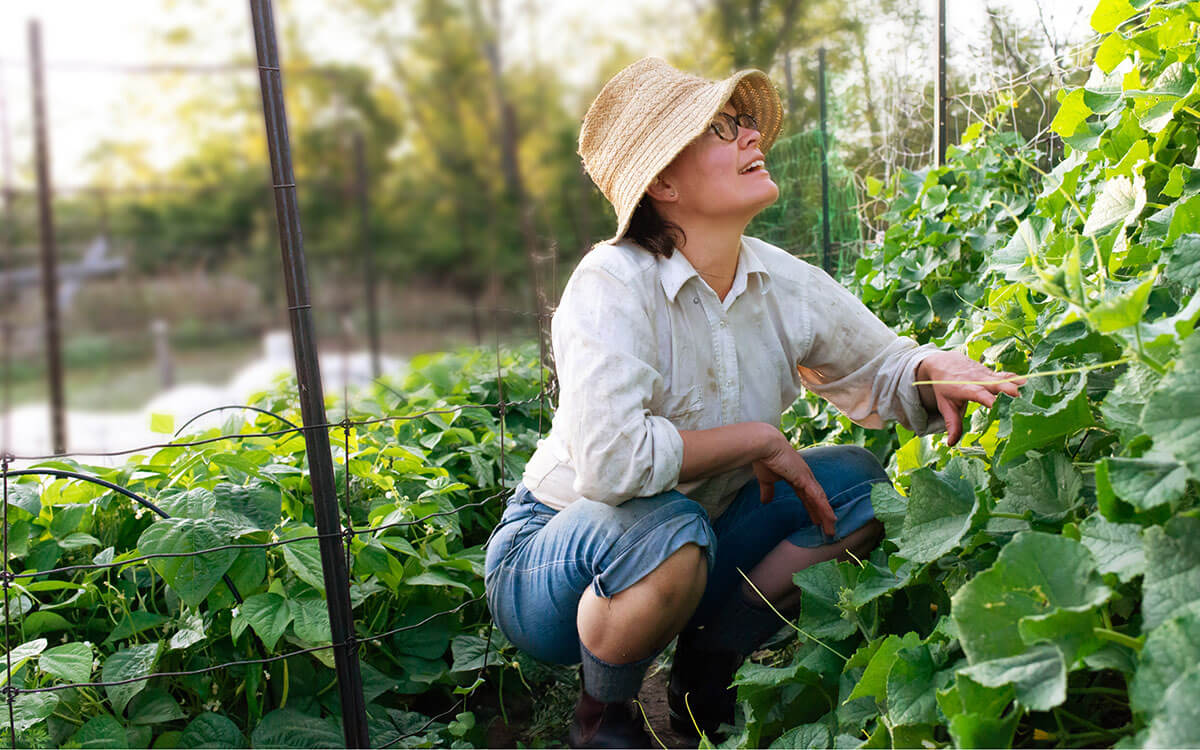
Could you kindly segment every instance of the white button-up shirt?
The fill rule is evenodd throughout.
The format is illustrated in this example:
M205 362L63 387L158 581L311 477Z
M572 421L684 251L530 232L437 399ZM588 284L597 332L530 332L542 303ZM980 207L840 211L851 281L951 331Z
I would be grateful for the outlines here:
M580 498L616 505L630 498L654 495L674 488L701 504L715 519L753 474L749 465L702 480L679 483L684 446L679 431L707 429L745 421L760 421L779 426L781 416L805 387L830 401L853 421L872 429L894 420L921 434L944 428L941 418L927 413L913 384L918 363L934 349L897 336L857 299L821 270L761 240L743 236L735 279L722 301L678 250L669 258L652 255L630 241L599 244L584 257L571 276L552 320L552 344L560 387L559 404L548 436L541 440L524 473L523 482L538 500L558 510Z

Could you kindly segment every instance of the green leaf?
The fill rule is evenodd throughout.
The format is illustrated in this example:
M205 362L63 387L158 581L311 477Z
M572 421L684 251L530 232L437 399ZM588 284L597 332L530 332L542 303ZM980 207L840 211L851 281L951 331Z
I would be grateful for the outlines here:
M1019 625L1022 618L1041 615L1063 608L1081 611L1097 606L1107 600L1110 590L1102 582L1094 561L1086 548L1070 538L1037 532L1021 532L1003 549L994 564L961 587L953 596L951 615L958 628L961 644L971 664L1024 654L1029 646L1021 636Z
M1128 0L1100 0L1093 12L1090 21L1092 28L1100 34L1107 34L1114 31L1125 21L1137 14L1137 9L1132 6Z
M973 486L968 479L947 473L937 473L926 467L912 473L908 510L903 526L899 556L918 563L936 560L956 548L975 522L980 510Z
M44 638L39 638L23 643L12 649L1 663L6 665L6 669L0 671L0 686L6 685L11 675L17 672L26 662L42 653L46 648L48 641Z
M282 546L284 560L290 570L300 579L322 593L325 592L318 539L305 539L301 541L294 541ZM306 526L292 526L279 535L284 539L294 539L315 535L317 530Z
M69 683L81 683L89 681L92 673L93 663L93 652L91 647L83 643L73 642L46 650L39 658L38 663L41 670L47 674Z
M1074 133L1093 113L1085 102L1085 91L1081 89L1076 89L1065 95L1054 118L1051 123L1051 129L1063 136L1068 136Z
M901 648L896 654L896 658L887 677L887 696L888 716L893 725L932 724L938 722L934 677L935 667L928 646L923 645Z
M145 677L151 674L157 661L159 650L159 642L128 647L111 655L104 661L101 670L101 678L105 683ZM146 687L147 680L138 679L133 682L105 687L106 693L118 716L122 714L129 701Z
M1169 690L1190 674L1200 671L1200 610L1193 609L1167 621L1150 631L1141 652L1138 667L1129 688L1130 707L1135 711L1147 716L1155 715Z
M48 611L37 611L29 614L25 617L22 624L27 637L40 635L44 633L71 629L76 626L57 613Z
M102 643L109 644L155 627L169 620L167 616L144 610L130 610L117 624Z
M1194 288L1200 283L1200 234L1187 234L1178 238L1172 248L1164 254L1165 265L1165 277L1175 283Z
M230 719L222 715L213 713L203 713L192 720L180 735L178 746L182 748L233 748L246 746L245 740L240 730Z
M183 649L200 642L204 640L206 636L205 626L202 616L197 613L190 613L180 618L177 629L171 636L167 645L170 650Z
M128 711L130 722L136 725L152 725L184 718L185 714L176 700L169 692L160 690L142 692L131 700Z
M895 635L888 635L875 650L860 679L846 700L848 701L864 697L873 697L881 706L887 703L888 676L901 649L918 647L921 641L919 634L911 631L902 638Z
M1097 561L1100 573L1115 573L1122 582L1127 582L1144 573L1146 564L1141 535L1141 527L1137 524L1115 523L1109 521L1098 513L1094 513L1080 523L1079 530L1082 544L1087 547Z
M1159 449L1173 456L1187 467L1193 478L1200 479L1200 336L1192 336L1184 341L1174 368L1162 381L1146 405L1142 415L1143 427Z
M1101 406L1101 413L1108 427L1117 430L1127 442L1142 433L1141 416L1147 402L1156 389L1161 377L1148 367L1134 363L1119 379L1116 385L1105 397Z
M212 490L219 514L229 519L235 527L237 534L270 530L280 523L282 512L282 492L278 485L259 481L255 481L245 486L237 486L226 483L217 484Z
M272 649L291 621L293 616L289 601L282 596L269 592L251 596L245 599L240 609L240 617L245 619L262 640L268 649Z
M1015 687L1017 700L1024 706L1033 710L1046 711L1066 701L1066 669L1062 655L1056 647L1046 644L1016 655L979 662L959 672L984 686L998 687L1011 684Z
M902 528L907 510L908 499L900 494L890 482L880 482L872 485L870 498L875 517L884 524L886 536L894 541L898 541L901 537Z
M813 723L795 727L785 732L768 747L773 748L787 748L791 749L804 748L826 748L833 747L833 737L829 727L819 723Z
M128 748L130 743L124 727L113 716L101 715L90 719L72 736L72 743L87 749Z
M150 431L162 434L173 434L175 430L175 420L174 415L161 413L150 413Z
M226 549L199 555L150 559L149 564L189 606L196 608L229 569L237 556L237 549ZM138 541L138 549L144 554L174 553L189 553L229 544L230 540L224 529L210 519L172 518L155 521L145 529Z
M1143 586L1143 620L1145 629L1151 629L1195 606L1200 602L1200 519L1187 516L1174 517L1163 527L1149 527L1143 533L1146 562L1146 571Z
M1119 226L1126 226L1138 217L1146 204L1145 181L1139 174L1132 179L1122 174L1107 181L1092 206L1083 229L1084 236L1100 236Z
M1004 497L997 502L995 510L999 512L1021 514L1030 512L1040 520L1062 520L1078 501L1083 485L1083 479L1068 457L1058 451L1044 456L1032 456L1022 462L1008 465L996 472L1006 484ZM1024 522L1007 519L990 519L988 530L1020 531L1028 527Z
M1200 671L1193 670L1170 687L1167 691L1158 712L1150 724L1144 747L1151 748L1177 748L1200 747L1200 702L1196 698L1200 693Z
M1047 406L1040 406L1034 401L1028 400L1025 395L1014 401L1011 417L1011 430L1000 463L1005 463L1022 456L1028 451L1039 449L1057 442L1094 423L1085 387L1086 379L1077 378L1059 394L1055 394L1055 399Z
M340 747L344 745L345 739L340 728L333 723L290 708L276 709L265 715L252 732L251 740L254 748L291 748Z
M210 490L202 487L197 487L186 491L164 496L157 499L158 506L173 518L206 519L216 512L216 498Z
M13 718L13 724L18 733L26 730L51 716L58 705L60 699L57 693L22 693L15 698L12 706Z
M75 550L90 546L101 546L101 542L90 534L79 532L75 532L58 539L57 544L64 550Z
M291 600L291 607L294 617L294 630L297 637L311 644L319 644L332 642L331 628L327 604L324 599Z
M1135 459L1110 457L1100 460L1096 474L1097 490L1101 493L1111 491L1114 495L1140 509L1146 510L1178 500L1185 493L1188 474L1188 469L1174 460L1150 457Z
M441 587L446 586L460 588L468 592L473 592L469 585L441 571L431 569L405 579L405 583L409 585L419 585Z
M830 560L802 569L793 575L793 582L804 592L801 601L801 613L796 621L797 626L805 633L813 637L839 639L849 637L855 630L854 624L843 618L842 610L838 606L844 582L836 561ZM785 624L781 619L780 626Z
M1120 34L1112 33L1106 36L1096 52L1095 63L1103 73L1110 73L1128 54L1128 43Z
M1012 747L1014 734L1021 716L1021 712L1012 712L1008 717L1002 718L995 716L975 714L959 714L949 720L948 727L954 746L958 748L1001 748Z
M452 641L451 648L453 656L452 672L474 671L483 667L485 651L487 656L486 666L501 666L506 663L505 659L498 653L497 644L493 642L489 647L486 639L473 635L458 635Z
M1087 313L1087 319L1099 332L1108 333L1136 325L1141 321L1146 309L1150 294L1154 287L1156 279L1153 274L1144 279L1124 289L1111 282L1108 288L1116 293L1106 297L1095 304Z

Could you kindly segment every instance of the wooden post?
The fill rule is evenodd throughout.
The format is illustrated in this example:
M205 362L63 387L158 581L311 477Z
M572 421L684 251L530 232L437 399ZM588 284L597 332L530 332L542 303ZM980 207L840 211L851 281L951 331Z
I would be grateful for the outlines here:
M29 50L32 88L35 152L37 180L43 299L44 305L53 451L58 456L66 453L66 443L60 325L58 303L57 253L53 217L51 177L45 107L44 80L40 23L35 19L30 19L28 28Z

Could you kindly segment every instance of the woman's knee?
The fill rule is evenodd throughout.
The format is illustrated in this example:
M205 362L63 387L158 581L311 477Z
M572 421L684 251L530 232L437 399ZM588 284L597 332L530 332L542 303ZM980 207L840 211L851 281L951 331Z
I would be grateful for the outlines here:
M690 542L683 545L659 564L642 582L653 588L663 600L663 606L673 609L690 602L694 605L703 593L707 582L708 568L707 549Z

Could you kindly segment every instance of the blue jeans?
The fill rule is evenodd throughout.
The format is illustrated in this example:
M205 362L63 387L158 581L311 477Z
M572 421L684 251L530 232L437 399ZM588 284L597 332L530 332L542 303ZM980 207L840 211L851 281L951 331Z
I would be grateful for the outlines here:
M512 496L488 544L485 571L486 598L496 624L515 646L543 661L568 664L580 661L576 614L582 594L590 584L598 597L611 597L645 577L684 545L692 542L705 549L709 570L705 593L689 625L704 624L738 590L739 568L748 572L784 539L804 548L829 544L862 527L874 517L870 500L871 485L889 479L873 454L856 446L826 446L801 451L837 515L836 536L831 538L814 524L794 490L785 482L777 483L773 502L762 505L757 480L746 484L726 511L713 522L699 504L676 491L630 500L615 506L580 499L559 512L537 501L522 484Z

